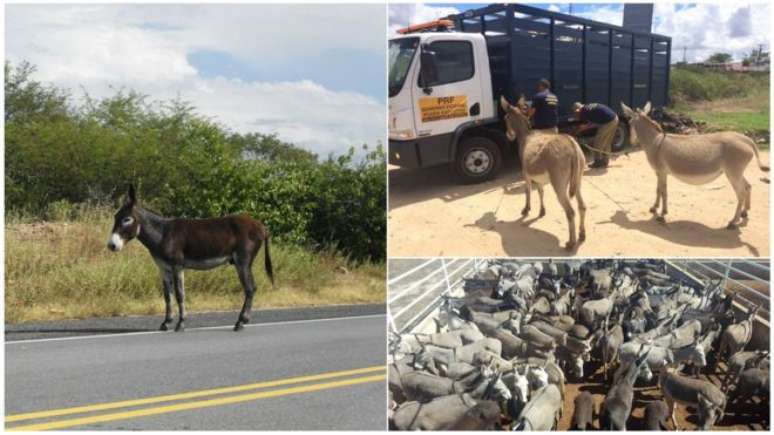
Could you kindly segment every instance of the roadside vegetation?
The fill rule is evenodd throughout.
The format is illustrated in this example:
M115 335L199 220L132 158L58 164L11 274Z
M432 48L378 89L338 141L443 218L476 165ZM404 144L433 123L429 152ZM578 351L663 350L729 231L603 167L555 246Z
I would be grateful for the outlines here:
M706 122L709 130L734 130L759 138L766 138L768 143L770 116L769 88L770 81L768 72L734 72L712 71L696 67L679 66L671 69L671 94L673 110L680 112L697 121Z
M113 253L106 249L106 241L112 225L112 210L105 208L84 208L68 216L68 220L42 221L10 215L6 224L5 245L6 269L5 282L6 322L13 323L28 321L120 315L163 314L164 306L158 269L145 248L137 241L130 242L121 252ZM353 262L331 249L314 252L291 244L277 243L272 245L272 255L277 279L276 287L272 288L262 268L263 252L259 253L254 270L258 290L253 309L341 304L383 303L385 295L384 282L384 262ZM188 311L237 310L243 302L243 293L233 267L223 267L210 271L186 271L186 300Z
M158 270L143 246L134 241L120 254L109 253L105 245L112 223L112 215L123 200L128 182L136 183L141 203L166 215L181 217L208 217L245 212L267 223L272 234L272 251L278 287L271 289L257 260L254 272L259 289L254 308L384 302L385 244L386 218L384 209L386 190L384 155L381 145L323 158L270 135L237 133L197 113L195 108L181 101L149 102L145 96L124 89L105 99L74 98L63 90L33 80L34 67L26 64L15 66L5 63L6 322L111 315L162 313L163 307ZM226 309L235 311L242 303L242 291L233 268L226 267L206 272L186 272L187 305L193 311Z

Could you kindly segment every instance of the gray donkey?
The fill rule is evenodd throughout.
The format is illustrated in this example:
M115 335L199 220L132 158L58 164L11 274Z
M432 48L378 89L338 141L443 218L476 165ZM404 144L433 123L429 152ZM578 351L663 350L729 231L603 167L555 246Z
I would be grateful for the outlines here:
M641 369L647 362L649 349L642 349L635 360L629 365L625 375L618 379L608 392L602 404L600 415L600 430L626 430L626 424L631 413L634 395L634 385L639 373Z
M694 379L677 374L675 368L666 367L661 370L659 378L659 386L669 409L670 415L675 429L680 430L674 413L675 405L678 402L694 406L699 410L700 430L708 431L712 429L712 426L723 418L727 399L723 392L711 382L701 379Z
M727 361L736 354L742 351L751 340L753 331L755 317L760 306L757 306L748 312L748 317L740 323L730 325L723 331L717 355L716 364L722 357Z
M766 172L770 167L762 163L757 146L753 140L746 136L735 132L723 132L695 135L666 134L660 126L648 116L652 106L649 101L642 109L633 110L621 102L624 114L629 117L631 125L645 151L648 162L658 177L656 201L650 211L655 215L661 200L661 214L656 218L663 222L667 213L667 176L671 175L686 183L696 185L707 184L725 173L736 194L738 202L735 213L728 225L729 230L737 228L740 218L746 218L750 208L751 186L744 176L744 171L753 157L757 158L759 167Z

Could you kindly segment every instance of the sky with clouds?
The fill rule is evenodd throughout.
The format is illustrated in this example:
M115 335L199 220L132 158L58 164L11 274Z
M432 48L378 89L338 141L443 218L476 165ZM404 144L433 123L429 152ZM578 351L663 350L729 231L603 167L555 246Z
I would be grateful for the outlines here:
M166 100L178 97L195 105L200 113L213 118L235 131L270 133L323 155L345 153L350 146L373 145L385 137L385 34L386 8L382 5L216 5L16 5L6 5L6 58L15 64L25 59L37 67L36 79L70 89L74 96L82 95L82 89L96 97L112 95L118 88L133 89L148 95L154 100Z
M714 3L677 3L655 2L653 32L672 37L672 62L682 61L684 47L688 62L704 60L712 54L719 51L731 53L735 59L740 60L760 43L768 50L768 41L770 4L762 2L754 3L726 1ZM465 10L479 8L485 4L455 3L433 3L431 4L397 4L389 6L389 33L394 34L396 30L409 24L432 20ZM529 4L529 5L564 13L570 13L590 19L618 25L622 25L623 15L623 4L581 4L555 3L553 4Z

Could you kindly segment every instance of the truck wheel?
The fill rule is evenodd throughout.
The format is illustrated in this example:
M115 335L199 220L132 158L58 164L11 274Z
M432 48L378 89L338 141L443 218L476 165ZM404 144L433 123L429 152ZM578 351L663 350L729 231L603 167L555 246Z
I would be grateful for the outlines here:
M615 133L613 140L611 144L611 152L616 153L621 151L629 146L630 144L629 128L628 125L620 121Z
M479 136L473 136L462 139L460 143L455 162L455 171L460 182L465 183L476 183L491 179L496 175L500 168L502 161L501 151L497 144L491 140L487 138Z

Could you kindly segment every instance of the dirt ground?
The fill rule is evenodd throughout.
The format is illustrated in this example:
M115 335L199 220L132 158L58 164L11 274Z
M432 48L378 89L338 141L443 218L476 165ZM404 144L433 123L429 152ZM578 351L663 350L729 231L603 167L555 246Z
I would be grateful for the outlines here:
M636 150L611 162L607 169L587 169L584 174L582 191L587 207L586 225L587 239L571 253L563 248L569 236L566 219L551 187L545 189L546 216L538 218L539 205L537 191L532 191L532 213L524 219L520 213L525 201L524 183L514 161L506 162L498 179L475 185L457 185L446 166L417 170L389 167L388 257L477 256L558 256L717 257L769 256L769 177L752 160L745 175L752 186L751 217L736 230L725 229L735 210L736 197L725 176L702 186L687 185L670 176L668 183L668 212L666 224L657 222L649 211L656 195L656 176L648 164L644 152ZM761 151L763 162L769 162L769 152Z
M759 402L757 398L751 403L741 404L727 404L723 419L712 428L716 431L758 431L767 429L770 425L769 410L768 406ZM608 388L604 380L601 366L588 381L581 383L568 382L565 386L564 412L558 426L558 430L569 430L571 426L574 406L573 401L582 391L588 391L593 395L595 406L595 414L594 427L598 429L599 425L598 414ZM641 380L635 388L635 392L631 415L628 421L627 430L644 430L643 421L645 407L649 402L663 399L654 379L653 385L642 385ZM678 404L676 408L676 416L680 430L696 430L699 424L697 408ZM708 376L701 376L720 386L725 367L722 362L718 369L720 376L713 375ZM667 429L675 430L670 421Z

